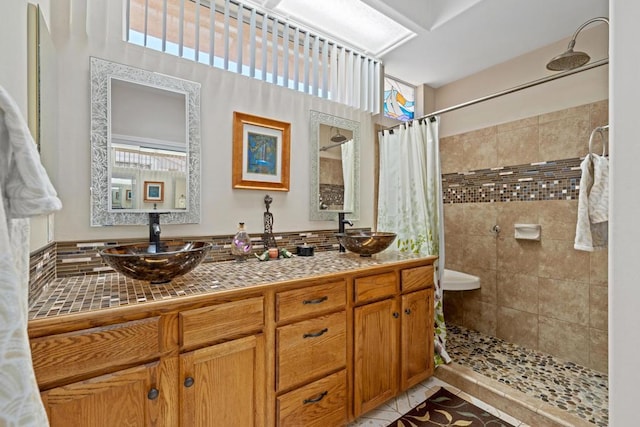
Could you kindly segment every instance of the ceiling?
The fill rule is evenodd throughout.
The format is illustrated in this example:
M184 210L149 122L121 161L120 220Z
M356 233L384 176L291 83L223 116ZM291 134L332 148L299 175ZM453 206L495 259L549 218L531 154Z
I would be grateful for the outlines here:
M360 0L414 31L416 36L381 55L386 73L413 85L425 84L436 88L570 36L583 23L593 17L608 16L608 0ZM285 0L252 0L266 9L277 9L278 3Z
M439 9L430 30L423 28L416 30L417 36L382 57L386 73L413 84L427 84L433 87L438 87L562 39L570 37L579 26L590 18L608 15L608 0L426 0L375 0L394 5L406 19L420 18L423 13L410 13L415 4L426 3Z

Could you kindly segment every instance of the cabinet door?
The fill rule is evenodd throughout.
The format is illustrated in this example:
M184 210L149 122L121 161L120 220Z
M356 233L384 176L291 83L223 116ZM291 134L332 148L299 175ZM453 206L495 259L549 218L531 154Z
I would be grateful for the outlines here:
M95 427L130 426L163 426L171 424L162 415L167 398L157 385L160 384L158 362L156 362L56 388L43 392L42 397L52 427L67 427L72 426Z
M358 416L378 406L395 395L398 388L398 340L399 324L397 308L397 303L395 299L388 299L382 301L355 308L354 313L354 415Z
M180 392L182 426L196 427L221 426L263 426L265 413L264 335L256 335L243 338L221 344L200 349L181 355L181 394Z
M433 312L433 288L402 295L402 311L401 316L402 320L401 339L401 389L404 390L416 384L433 375L434 365L433 353L434 337L433 327L434 323Z

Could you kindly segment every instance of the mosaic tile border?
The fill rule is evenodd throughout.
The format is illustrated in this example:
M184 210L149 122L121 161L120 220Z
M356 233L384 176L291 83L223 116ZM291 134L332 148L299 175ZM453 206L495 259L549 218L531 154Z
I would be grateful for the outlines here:
M56 262L57 254L55 241L35 251L30 254L29 269L29 294L30 298L37 298L47 285L56 278Z
M580 167L581 157L559 160L477 170L468 172L442 174L443 196L443 203L462 203L528 201L578 200L581 172Z

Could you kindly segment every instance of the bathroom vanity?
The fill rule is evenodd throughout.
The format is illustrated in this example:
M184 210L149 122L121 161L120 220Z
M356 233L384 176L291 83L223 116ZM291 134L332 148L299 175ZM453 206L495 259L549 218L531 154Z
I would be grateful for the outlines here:
M73 425L94 426L130 425L135 426L288 426L343 425L433 374L433 258L381 253L369 259L350 253L325 252L315 256L269 261L207 263L172 283L172 289L201 289L172 296L165 286L142 284L114 273L80 279L57 279L57 289L65 289L71 294L97 286L107 300L118 298L115 289L151 286L157 297L130 299L116 307L89 309L59 315L32 315L29 328L35 371L52 427ZM56 289L41 298L55 298Z

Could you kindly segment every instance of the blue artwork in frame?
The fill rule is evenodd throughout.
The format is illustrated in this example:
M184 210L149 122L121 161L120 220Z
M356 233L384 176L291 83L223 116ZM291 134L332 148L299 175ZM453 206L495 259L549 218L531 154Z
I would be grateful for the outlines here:
M276 136L257 133L252 132L248 132L247 136L248 140L248 147L246 171L250 173L254 173L266 175L277 175L278 138Z
M232 179L233 188L252 189L265 189L281 191L289 191L290 153L290 123L242 113L234 112L233 134Z

